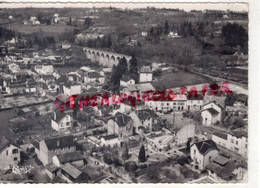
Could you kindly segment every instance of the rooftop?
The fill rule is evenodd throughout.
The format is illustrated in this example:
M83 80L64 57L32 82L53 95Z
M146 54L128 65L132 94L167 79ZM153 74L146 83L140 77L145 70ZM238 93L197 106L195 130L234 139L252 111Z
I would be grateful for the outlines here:
M205 109L201 111L207 111L213 116L215 116L219 114L219 112L213 108L207 108L209 109Z
M58 160L59 158L60 163L64 163L68 162L81 160L85 159L85 158L82 151L74 151L76 152L65 153L57 155Z
M140 120L144 120L148 119L152 117L153 118L158 118L158 116L153 110L147 109L143 109L141 110L137 110L136 113Z
M217 146L215 142L211 140L205 140L207 141L202 141L194 143L193 145L195 144L201 154L205 156L208 152L214 150L218 150Z
M44 140L48 149L51 150L56 149L63 148L71 146L75 146L77 144L75 144L73 136L69 135L70 136L66 136L56 137L48 138Z
M142 66L140 70L140 73L152 73L152 68L149 66Z
M226 140L227 140L227 134L218 132L214 132L213 135L217 136Z
M152 85L151 83L143 83L141 84L130 85L128 86L127 87L129 91L139 91L143 93L144 92L149 91L147 90L152 90L154 91L155 89Z
M60 168L63 170L75 179L81 175L82 173L81 171L69 163L67 163Z
M132 118L131 117L120 112L117 112L113 118L112 119L117 122L117 123L119 127L123 127L127 125L128 123L132 121Z
M207 169L212 171L218 175L221 178L225 180L232 180L233 176L234 178L235 176L233 173L233 172L237 167L236 163L234 161L230 161L230 160L222 156L219 156L210 163L206 168Z
M114 134L110 134L112 135L108 135L101 137L105 140L110 140L118 138L118 136Z

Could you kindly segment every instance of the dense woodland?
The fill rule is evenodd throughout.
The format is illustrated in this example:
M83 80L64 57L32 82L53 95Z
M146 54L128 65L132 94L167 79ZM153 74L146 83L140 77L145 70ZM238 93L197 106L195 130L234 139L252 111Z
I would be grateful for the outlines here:
M194 65L203 68L215 67L224 70L226 63L235 52L239 52L248 53L248 24L248 14L243 12L221 11L213 11L207 10L204 12L195 10L188 12L177 9L156 9L152 7L146 9L126 10L122 10L111 7L88 13L90 9L39 9L33 8L21 9L1 10L0 17L5 18L12 14L16 23L22 24L23 20L27 20L32 16L36 16L42 25L49 25L54 14L57 13L61 16L66 16L70 18L66 24L72 26L74 29L67 30L63 33L59 33L58 37L48 33L43 35L42 31L23 36L28 39L27 44L21 47L30 48L34 45L38 44L40 48L47 48L60 41L66 41L74 43L77 34L82 32L87 33L94 33L90 28L107 27L103 33L105 37L89 40L84 42L80 41L78 45L107 50L129 55L135 56L139 64L154 62L162 62L186 66ZM8 40L19 33L7 29L2 26L0 32L2 40ZM177 33L181 38L174 38L168 37L169 32ZM79 24L75 20L85 16L84 24ZM133 40L137 41L136 45L131 46L127 44ZM148 32L146 37L141 36L141 32ZM98 16L96 20L86 16Z

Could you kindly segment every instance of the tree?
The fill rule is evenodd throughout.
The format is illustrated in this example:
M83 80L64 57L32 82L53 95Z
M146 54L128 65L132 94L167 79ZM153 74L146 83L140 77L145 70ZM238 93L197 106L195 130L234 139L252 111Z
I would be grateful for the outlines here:
M92 19L88 17L85 19L85 24L84 22L86 29L90 27L92 24Z
M70 16L68 23L68 25L72 25L72 18Z
M144 145L142 145L140 149L138 158L140 162L145 162L146 161L146 157Z
M126 70L127 72L127 61L125 57L124 57L120 59L118 64L117 66L113 66L111 78L112 88L114 90L118 90L119 85L120 81L120 80L125 72Z
M191 138L188 138L188 140L186 146L186 152L189 153L190 152L190 148Z
M133 55L130 61L130 77L136 81L134 82L138 82L139 78L138 67L137 59L136 59L135 55Z
M129 157L129 150L127 145L125 143L125 146L122 153L122 158L124 161L128 159Z
M168 35L169 33L169 28L168 21L166 21L164 25L163 31L164 35Z
M235 23L233 24L229 23L224 26L223 25L222 32L222 36L227 44L231 46L235 46L240 45L242 47L247 46L248 40L248 34L244 28L240 25Z
M132 172L136 171L138 167L137 166L136 162L132 161L127 161L129 162L126 162L124 166L126 171L128 172Z

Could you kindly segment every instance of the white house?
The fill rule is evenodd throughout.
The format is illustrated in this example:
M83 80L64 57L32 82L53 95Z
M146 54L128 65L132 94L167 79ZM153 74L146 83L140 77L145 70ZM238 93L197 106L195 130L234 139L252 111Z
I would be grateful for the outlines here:
M186 95L181 95L183 96L178 95L172 100L167 100L169 99L164 100L160 100L156 101L152 100L149 101L145 101L145 105L152 109L156 111L185 111L187 108L187 99Z
M149 66L142 66L139 73L139 80L140 84L142 82L151 82L153 79L153 75L152 68Z
M71 83L67 83L63 85L63 93L68 96L74 95L81 94L81 85L77 83L73 83L69 82Z
M100 73L96 72L85 72L84 75L84 79L83 77L84 83L90 83L103 84L104 82L104 75L103 77Z
M152 131L152 125L158 123L158 115L153 111L149 109L143 109L141 110L137 110L130 113L129 116L133 119L134 123L134 132L139 133L140 133L139 131L140 127L142 127L149 131Z
M56 110L54 113L53 119L51 121L51 127L55 130L59 132L64 132L69 131L72 126L73 122L73 118L72 117L69 113L65 112L61 112L60 110Z
M35 65L34 69L36 73L40 74L47 75L53 74L54 70L53 66L51 65Z
M116 145L119 146L120 144L119 140L117 135L113 134L109 134L111 135L102 136L101 141L101 145L103 145L108 146L108 145L112 146L112 147Z
M115 117L110 118L107 122L107 126L108 134L116 134L118 137L120 141L121 146L125 140L128 139L128 137L133 135L133 121L131 117L122 113L118 112L113 116Z
M130 94L128 93L132 93L136 95L139 91L141 95L141 99L142 101L142 96L145 92L150 90L155 91L155 89L151 83L140 83L138 84L133 85L129 85L125 87L124 87L122 91L125 93Z
M125 76L125 75L121 78L120 82L120 86L124 86L133 85L135 84L135 80L131 79L130 76Z
M190 98L188 95L187 100L187 110L190 111L198 111L202 110L203 104L203 97L202 95L198 95L198 97L195 97L193 94Z
M74 141L74 140L73 136L63 136L59 137L55 137L47 138L39 142L39 158L43 164L44 165L46 165L52 163L52 157L59 154L66 153L75 152L76 150L76 144Z
M200 170L204 170L209 163L218 156L219 153L218 150L217 146L215 142L211 140L205 140L207 141L203 141L197 142L191 145L190 149L190 153L191 159L192 159L194 164L197 165Z
M233 151L247 158L248 152L248 140L246 132L234 131L233 132L227 133L213 133L212 138L213 141L217 144L225 148Z
M18 164L20 161L20 152L21 150L19 146L9 141L4 137L3 137L1 138L0 139L0 169L8 169L8 168L13 166L14 165L18 165Z
M225 111L223 107L218 103L215 101L211 101L210 103L204 104L203 109L201 112L202 120L203 118L202 124L208 126L209 126L218 122L221 122L223 120Z
M213 160L206 168L208 172L208 176L211 178L213 178L216 182L221 183L237 183L237 181L242 180L243 180L244 176L244 171L242 167L234 161L225 157L221 156L219 156L214 159Z

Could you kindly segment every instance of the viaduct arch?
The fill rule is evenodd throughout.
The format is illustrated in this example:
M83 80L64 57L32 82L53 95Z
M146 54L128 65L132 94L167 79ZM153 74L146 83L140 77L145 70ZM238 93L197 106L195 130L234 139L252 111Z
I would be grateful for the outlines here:
M125 57L126 61L127 59L128 68L130 64L130 60L132 57L127 55L121 54L116 53L102 50L92 48L84 47L83 50L85 53L87 58L91 60L93 62L97 62L102 65L104 66L111 67L118 64L120 59L124 57Z

